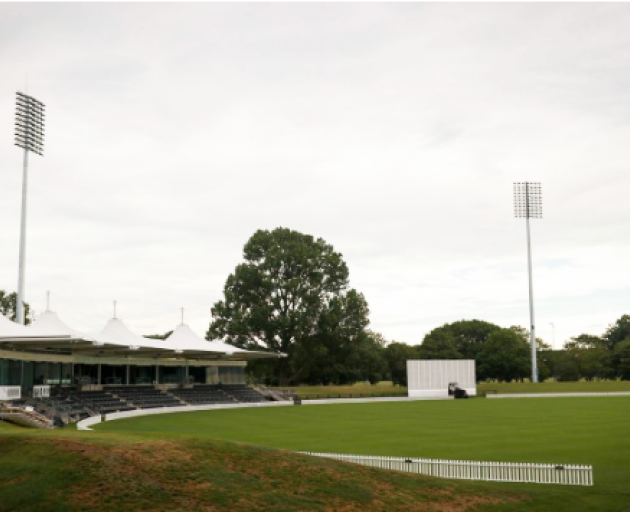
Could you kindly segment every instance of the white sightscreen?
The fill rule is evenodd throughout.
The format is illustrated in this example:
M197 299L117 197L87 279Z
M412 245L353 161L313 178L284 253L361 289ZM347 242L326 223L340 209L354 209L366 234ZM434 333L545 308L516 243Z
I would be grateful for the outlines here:
M476 395L476 376L474 360L407 360L408 396L430 396L435 397L448 396L448 384L456 382L460 388L466 390L469 395Z

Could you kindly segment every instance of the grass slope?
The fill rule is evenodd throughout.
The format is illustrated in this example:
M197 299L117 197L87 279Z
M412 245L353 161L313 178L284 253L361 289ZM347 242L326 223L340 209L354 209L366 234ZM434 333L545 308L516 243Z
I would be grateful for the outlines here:
M595 467L595 486L591 488L512 484L492 484L498 488L527 493L534 500L535 510L573 511L578 510L630 510L630 437L626 434L630 419L630 397L584 398L501 400L474 399L466 401L424 401L420 402L306 406L271 409L219 411L167 415L110 422L98 427L101 432L120 432L158 439L174 439L185 437L254 443L258 445L288 449L383 455L497 461L591 464ZM511 504L508 510L530 510L529 505Z
M0 427L0 511L31 511L35 512L88 510L145 511L202 510L233 511L292 511L296 510L323 511L341 510L348 511L382 510L437 511L500 510L527 499L527 495L480 484L452 482L431 478L387 472L304 456L274 449L200 439L150 440L137 435L84 433L65 429L57 432L37 432L25 429Z

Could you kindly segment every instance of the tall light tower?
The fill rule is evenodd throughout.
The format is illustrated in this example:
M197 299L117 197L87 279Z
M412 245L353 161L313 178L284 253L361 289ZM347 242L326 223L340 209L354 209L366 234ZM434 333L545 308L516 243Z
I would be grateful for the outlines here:
M18 294L17 299L17 323L24 324L24 286L26 239L27 197L28 171L28 153L31 152L43 156L44 122L44 104L32 97L17 91L16 106L15 139L15 144L24 150L21 219L19 262Z
M529 218L542 218L542 205L541 188L540 183L524 182L514 183L514 213L516 218L526 218L527 245L528 259L529 291L530 323L530 334L532 369L532 382L538 382L538 376L536 354L536 344L534 315L533 294L532 273L531 252L530 229Z

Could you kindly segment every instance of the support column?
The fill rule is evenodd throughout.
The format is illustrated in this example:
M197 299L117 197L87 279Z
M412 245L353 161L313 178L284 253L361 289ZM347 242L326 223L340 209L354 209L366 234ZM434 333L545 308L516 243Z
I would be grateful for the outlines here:
M535 328L533 296L531 245L530 238L529 213L526 219L528 262L529 292L530 325L531 372L532 374L531 379L533 383L538 383L538 377ZM529 211L529 192L527 195L527 199L528 213Z
M188 360L186 360L185 372L184 379L186 384L189 384L189 373Z
M129 385L130 383L130 366L128 363L126 366L126 384Z
M25 147L24 153L23 168L22 197L21 220L20 235L19 258L19 267L16 314L16 321L18 324L25 325L24 290L25 259L26 245L27 200L28 168L28 151Z
M101 383L101 365L99 362L98 366L97 375L97 384L100 385Z
M156 364L155 374L155 378L156 384L159 384L160 382L159 373L159 365Z

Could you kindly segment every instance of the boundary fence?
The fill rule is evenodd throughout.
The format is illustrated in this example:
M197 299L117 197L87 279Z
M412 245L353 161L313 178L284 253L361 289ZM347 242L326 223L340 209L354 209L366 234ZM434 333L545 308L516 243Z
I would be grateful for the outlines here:
M446 460L355 455L311 452L297 452L302 454L342 461L366 466L438 477L457 479L508 482L593 486L593 466L490 462Z

